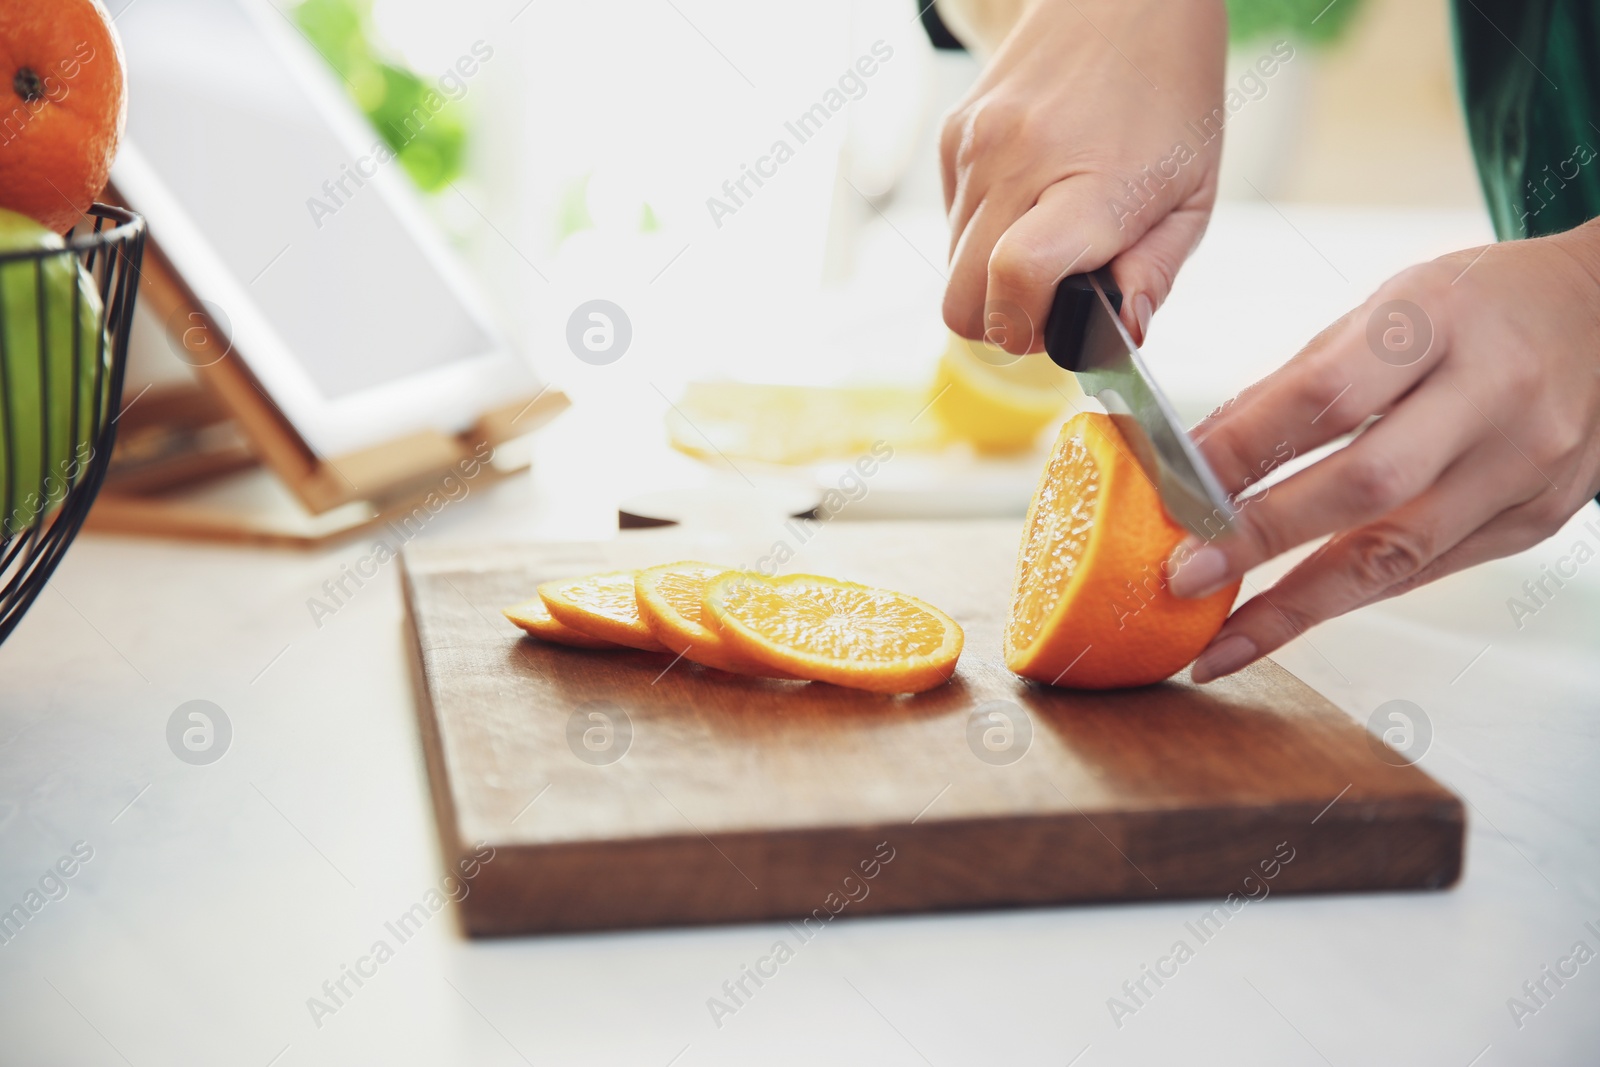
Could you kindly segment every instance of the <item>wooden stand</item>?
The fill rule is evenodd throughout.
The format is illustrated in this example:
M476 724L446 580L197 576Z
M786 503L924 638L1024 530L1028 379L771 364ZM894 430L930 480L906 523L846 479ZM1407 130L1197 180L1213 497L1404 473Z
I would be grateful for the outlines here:
M498 446L536 430L569 405L565 395L550 387L531 397L523 397L484 413L470 429L458 435L426 430L332 459L317 456L239 358L206 350L224 335L156 243L147 244L138 302L162 323L183 322L187 328L171 340L190 354L197 385L153 387L145 394L125 398L118 443L106 483L85 525L92 530L306 547L357 534L414 510L448 487L452 478L480 486L525 469L528 462L499 455Z

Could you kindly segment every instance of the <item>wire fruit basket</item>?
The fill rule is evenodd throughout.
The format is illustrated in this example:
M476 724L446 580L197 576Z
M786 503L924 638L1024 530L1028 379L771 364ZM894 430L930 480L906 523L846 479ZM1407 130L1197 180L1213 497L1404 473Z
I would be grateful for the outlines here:
M72 230L60 247L0 252L0 505L0 642L4 642L42 590L81 526L105 478L113 448L146 229L142 216L119 207L96 204L89 210L93 231Z

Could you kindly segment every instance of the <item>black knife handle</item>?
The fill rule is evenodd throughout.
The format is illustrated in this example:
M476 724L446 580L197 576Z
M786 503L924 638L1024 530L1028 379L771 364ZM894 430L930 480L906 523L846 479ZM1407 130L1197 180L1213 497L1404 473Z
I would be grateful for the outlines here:
M1054 363L1066 370L1075 372L1079 370L1085 328L1099 298L1089 283L1087 274L1069 275L1058 284L1046 324L1044 339L1046 352ZM1095 274L1115 312L1120 312L1122 296L1112 280L1109 269L1103 268Z

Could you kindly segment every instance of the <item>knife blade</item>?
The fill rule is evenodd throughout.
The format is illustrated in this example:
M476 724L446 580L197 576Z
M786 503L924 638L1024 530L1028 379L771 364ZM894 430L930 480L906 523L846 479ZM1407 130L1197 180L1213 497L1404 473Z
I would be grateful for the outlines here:
M1171 404L1154 381L1137 347L1119 317L1121 297L1106 268L1091 273L1068 276L1058 284L1045 330L1045 350L1055 364L1075 374L1086 393L1095 396L1111 415L1172 518L1208 541L1232 529L1236 511L1210 467L1178 419Z

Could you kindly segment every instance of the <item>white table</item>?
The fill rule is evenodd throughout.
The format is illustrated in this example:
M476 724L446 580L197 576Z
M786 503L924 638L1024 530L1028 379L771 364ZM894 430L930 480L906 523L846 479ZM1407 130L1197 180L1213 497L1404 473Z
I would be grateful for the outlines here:
M1201 901L859 920L832 925L719 1028L705 1002L787 932L781 924L468 943L446 906L316 1026L306 1001L358 959L442 877L414 715L396 569L390 564L318 628L306 601L368 550L361 542L313 556L85 536L0 656L0 908L10 908L81 840L93 855L0 951L0 1061L9 1064L718 1064L1380 1064L1457 1066L1595 1063L1600 1039L1600 963L1587 963L1518 1029L1506 1003L1581 940L1600 952L1600 564L1582 570L1519 632L1504 602L1585 532L1592 507L1549 544L1325 626L1279 654L1282 663L1360 720L1394 697L1421 705L1435 733L1422 765L1468 801L1465 877L1449 892L1270 899L1247 907L1132 1016L1115 1025L1106 1002L1182 937ZM1150 351L1186 408L1202 408L1248 381L1406 260L1482 234L1482 223L1460 217L1354 215L1257 205L1225 209L1159 325ZM685 470L659 443L659 400L636 382L633 391L576 390L582 403L541 439L538 473L450 507L422 536L488 540L605 535L618 497ZM181 763L166 744L166 722L178 704L201 697L224 708L234 732L226 757L205 767ZM880 259L925 271L894 234L881 234Z

